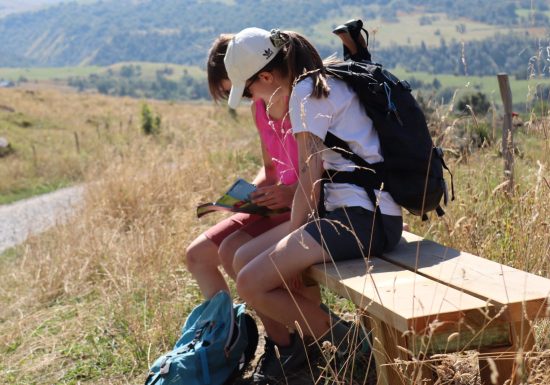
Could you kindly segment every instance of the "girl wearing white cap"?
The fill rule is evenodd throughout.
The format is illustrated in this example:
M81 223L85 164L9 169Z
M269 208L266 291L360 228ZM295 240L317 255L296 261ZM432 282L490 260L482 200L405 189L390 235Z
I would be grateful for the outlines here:
M328 131L349 143L352 151L371 163L383 162L377 133L354 91L344 82L326 75L322 61L314 47L302 36L294 32L268 31L256 28L247 28L236 35L229 44L224 61L232 86L228 101L231 107L236 108L244 92L269 102L273 100L288 100L292 129L298 143L299 163L299 183L293 202L289 235L257 255L257 250L244 246L237 250L234 267L237 274L237 289L242 298L259 312L290 327L298 322L303 331L318 341L331 340L341 353L349 353L346 337L336 328L331 329L330 316L320 308L317 302L291 290L303 271L313 264L353 258L367 258L393 248L399 241L402 230L401 209L387 192L376 191L381 215L375 215L376 207L361 186L345 183L325 183L324 188L324 206L327 212L320 218L317 211L320 195L320 180L325 169L344 171L354 170L355 165L322 144Z

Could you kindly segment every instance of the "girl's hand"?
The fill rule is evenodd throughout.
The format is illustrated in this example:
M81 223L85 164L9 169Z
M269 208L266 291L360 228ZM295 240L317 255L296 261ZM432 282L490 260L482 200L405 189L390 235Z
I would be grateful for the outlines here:
M291 186L279 184L269 186L259 187L255 192L250 195L253 203L261 206L265 206L271 209L278 209L291 207L294 195L294 188Z

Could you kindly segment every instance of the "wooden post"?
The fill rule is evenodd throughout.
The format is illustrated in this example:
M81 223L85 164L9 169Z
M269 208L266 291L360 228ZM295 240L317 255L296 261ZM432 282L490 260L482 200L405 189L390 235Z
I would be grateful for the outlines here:
M36 148L34 144L32 144L31 147L32 147L33 159L33 163L35 171L37 170L38 164L37 153Z
M75 143L77 154L80 154L80 146L78 133L75 130L74 135Z
M512 125L512 97L508 75L503 73L497 75L499 86L504 108L503 136L502 137L502 152L504 159L504 171L505 177L508 181L506 188L507 193L512 193L514 188L513 169L513 155L514 149Z
M492 133L491 140L493 143L496 139L496 135L497 117L497 113L496 106L494 102L492 102L492 122L491 120L492 128Z

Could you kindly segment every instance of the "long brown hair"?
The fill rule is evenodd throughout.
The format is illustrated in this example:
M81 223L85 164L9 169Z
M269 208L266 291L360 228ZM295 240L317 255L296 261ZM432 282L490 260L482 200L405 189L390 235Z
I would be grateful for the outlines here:
M319 98L328 96L330 89L327 83L323 62L319 54L313 45L303 36L298 33L291 31L279 31L275 30L271 33L276 35L283 45L281 50L277 53L276 57L257 73L267 71L278 70L282 76L289 78L289 87L292 88L295 83L306 77L311 77L313 81L312 97Z
M219 102L221 100L227 99L228 95L222 86L222 81L229 79L224 63L224 59L228 45L234 35L232 34L220 34L214 41L208 53L207 66L207 79L210 94L215 102Z

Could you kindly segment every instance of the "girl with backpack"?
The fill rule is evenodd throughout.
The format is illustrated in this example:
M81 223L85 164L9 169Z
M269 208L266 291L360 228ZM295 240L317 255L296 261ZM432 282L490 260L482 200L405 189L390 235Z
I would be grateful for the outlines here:
M376 190L376 203L370 199L363 188L351 183L324 183L324 214L320 218L317 213L320 194L320 182L324 169L350 171L356 166L336 152L324 146L323 141L329 131L348 143L352 150L370 163L383 162L378 136L354 91L344 81L325 75L323 62L316 50L307 39L295 32L267 31L256 28L247 28L237 34L229 43L224 62L232 86L228 101L230 107L236 108L245 92L268 102L273 96L288 97L290 118L293 132L297 140L299 157L299 180L292 206L289 234L257 255L255 249L248 249L246 245L237 250L234 266L237 274L237 289L241 297L256 310L274 320L292 328L297 321L303 332L319 342L329 340L345 355L348 349L344 329L332 328L330 316L314 301L290 290L305 270L313 264L355 258L368 258L393 248L399 241L402 230L401 209L387 192ZM251 67L249 63L262 60L267 64L262 68Z

